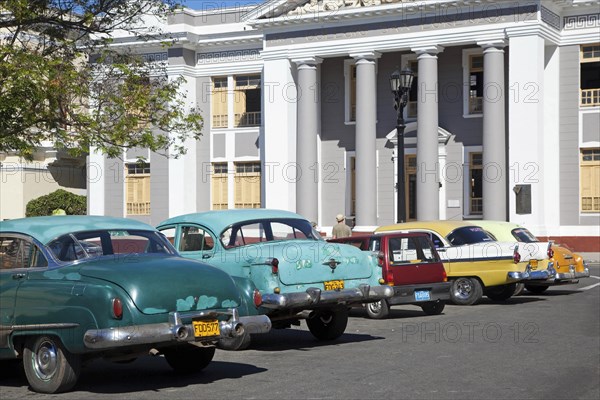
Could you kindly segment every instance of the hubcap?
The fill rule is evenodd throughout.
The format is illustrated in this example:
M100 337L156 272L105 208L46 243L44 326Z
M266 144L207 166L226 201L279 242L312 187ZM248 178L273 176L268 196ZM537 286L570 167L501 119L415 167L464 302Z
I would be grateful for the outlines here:
M45 341L40 344L35 353L33 362L36 375L43 380L50 380L56 371L58 361L57 358L57 349L54 343L50 341Z
M473 287L472 282L468 279L466 279L462 278L457 280L455 285L454 288L454 296L461 299L468 299L471 294Z
M369 306L370 311L376 314L380 313L382 308L381 301L379 301L377 302L369 303L368 308Z

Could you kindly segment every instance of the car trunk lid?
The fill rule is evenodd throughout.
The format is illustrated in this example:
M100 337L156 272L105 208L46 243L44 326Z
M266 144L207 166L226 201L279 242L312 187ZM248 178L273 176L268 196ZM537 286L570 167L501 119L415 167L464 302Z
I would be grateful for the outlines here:
M187 311L236 307L240 304L239 293L231 277L223 271L208 265L179 257L167 256L133 255L104 257L82 264L80 271L81 275L111 282L123 288L129 295L139 310L145 314L157 314L175 311L183 312Z
M281 284L288 285L315 284L327 281L336 280L366 279L372 275L372 268L367 254L353 246L320 241L291 240L283 242L270 244L269 253L283 255L279 259L278 274Z

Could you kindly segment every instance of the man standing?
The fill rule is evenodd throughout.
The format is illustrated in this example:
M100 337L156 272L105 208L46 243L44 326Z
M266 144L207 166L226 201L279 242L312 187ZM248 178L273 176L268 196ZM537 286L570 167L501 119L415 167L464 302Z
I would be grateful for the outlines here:
M332 234L332 235L334 239L338 238L342 238L351 236L352 232L349 226L345 224L345 216L341 214L336 215L337 224L333 227Z

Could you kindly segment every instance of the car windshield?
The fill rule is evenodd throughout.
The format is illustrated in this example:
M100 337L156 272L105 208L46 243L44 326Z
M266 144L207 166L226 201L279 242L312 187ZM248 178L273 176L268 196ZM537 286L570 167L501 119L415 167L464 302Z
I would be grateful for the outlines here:
M525 228L516 228L511 231L511 232L514 237L520 242L530 243L533 242L538 242L539 240L529 231Z
M140 230L124 230L100 230L80 232L66 235L60 237L48 244L48 248L57 259L64 262L98 257L107 255L126 254L161 253L166 254L176 254L175 250L165 237L157 232Z
M486 231L479 227L475 226L464 227L458 228L451 232L447 237L452 246L456 246L477 243L494 241L493 239Z
M316 236L316 232L308 221L300 219L262 219L236 223L224 230L220 237L222 244L225 248L233 248L263 242L291 240L322 240L321 235Z

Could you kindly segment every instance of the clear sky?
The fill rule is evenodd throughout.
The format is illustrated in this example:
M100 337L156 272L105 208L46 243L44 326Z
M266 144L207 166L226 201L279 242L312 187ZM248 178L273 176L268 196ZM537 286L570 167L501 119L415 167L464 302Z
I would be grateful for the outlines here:
M258 5L264 3L264 0L181 0L187 7L198 10L203 10L211 8L216 8L233 7L247 5Z

